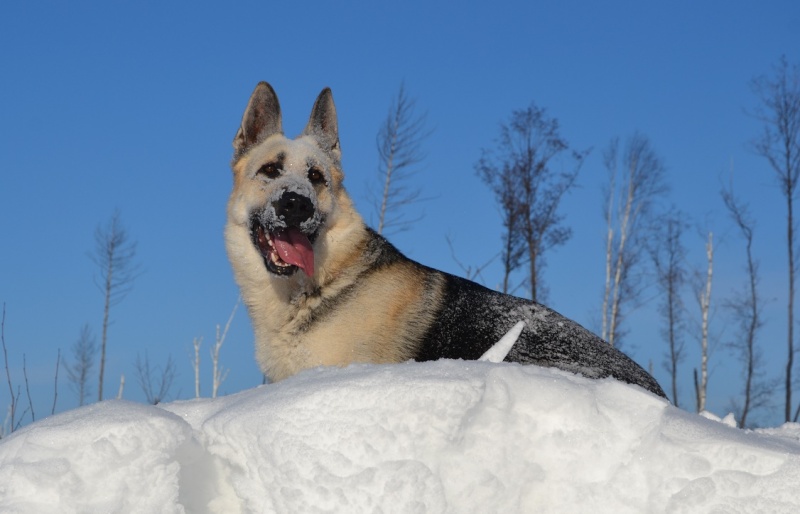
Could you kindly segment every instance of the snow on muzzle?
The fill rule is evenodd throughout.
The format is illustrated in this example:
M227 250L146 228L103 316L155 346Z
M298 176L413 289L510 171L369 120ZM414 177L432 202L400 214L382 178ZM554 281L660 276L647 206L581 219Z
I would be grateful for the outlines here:
M251 218L251 232L254 244L263 256L268 271L280 275L290 275L300 269L308 276L314 275L314 254L312 244L316 237L321 218L312 198L293 191L283 191L259 213L255 213Z

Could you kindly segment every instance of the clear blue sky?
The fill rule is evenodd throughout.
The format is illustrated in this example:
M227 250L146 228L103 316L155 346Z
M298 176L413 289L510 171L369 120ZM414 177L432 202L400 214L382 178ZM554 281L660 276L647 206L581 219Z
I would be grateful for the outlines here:
M734 172L736 187L757 217L756 252L761 262L763 296L770 300L761 339L772 376L779 378L786 352L784 205L767 165L746 147L761 126L744 112L756 104L748 81L769 71L782 55L800 62L800 3L793 0L758 2L721 0L694 2L429 2L5 2L0 9L0 301L6 304L5 336L14 383L22 385L22 357L25 353L37 417L50 410L57 349L65 358L86 321L99 337L103 297L93 284L94 266L88 257L95 228L118 208L137 245L143 272L129 296L112 310L105 390L113 395L124 373L127 399L143 399L133 375L136 356L147 351L153 364L174 356L180 374L173 392L183 399L193 395L192 338L204 336L203 391L211 391L207 352L217 324L224 324L238 296L221 239L230 179L231 142L252 89L259 80L268 80L279 94L288 135L301 131L318 91L330 85L337 105L348 188L367 221L371 216L365 188L376 172L375 132L402 80L435 131L426 143L427 158L417 179L432 199L421 206L425 218L393 241L412 258L450 272L460 273L444 238L450 235L459 261L472 267L483 264L499 251L500 227L492 196L472 171L482 148L491 146L500 120L534 100L560 121L563 136L577 149L594 148L581 173L580 186L562 205L574 234L568 244L549 255L546 275L552 307L596 330L603 282L602 151L612 137L643 131L667 165L671 193L664 201L688 212L700 227L719 235L713 296L718 305L742 284L743 249L719 201L720 179ZM245 310L238 311L222 354L223 365L232 369L221 391L233 392L258 385L262 378L253 360L252 333ZM665 351L654 301L631 315L626 350L643 365L653 362L656 376L666 388L669 380L661 365ZM712 358L709 407L720 415L739 388L738 366L721 344L733 337L720 307L711 325L721 342ZM689 340L680 400L688 405L692 394L690 368L698 365L695 341ZM703 267L703 237L692 230L686 240L691 266ZM60 372L58 411L75 406L75 397ZM499 264L486 270L487 286L500 280ZM10 400L3 376L0 408Z

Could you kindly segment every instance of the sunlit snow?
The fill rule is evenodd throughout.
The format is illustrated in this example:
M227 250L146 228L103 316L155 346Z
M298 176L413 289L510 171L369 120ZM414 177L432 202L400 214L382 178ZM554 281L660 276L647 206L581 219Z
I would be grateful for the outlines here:
M492 362L440 361L397 365L360 365L342 369L312 369L289 379L222 398L193 400L150 406L123 401L105 401L36 422L0 441L0 512L27 513L116 512L169 513L460 512L615 513L707 512L800 513L800 424L756 432L739 430L721 422L682 411L641 389L611 379L591 380L553 369Z

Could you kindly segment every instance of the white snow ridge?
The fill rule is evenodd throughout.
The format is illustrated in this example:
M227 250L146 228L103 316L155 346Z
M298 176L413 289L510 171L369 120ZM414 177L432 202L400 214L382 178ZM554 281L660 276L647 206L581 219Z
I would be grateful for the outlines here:
M684 412L641 389L611 379L591 380L553 369L491 362L442 361L396 365L368 365L310 370L285 381L222 398L181 401L156 407L121 401L108 401L67 412L35 423L0 441L0 513L305 513L328 512L361 513L800 513L800 425L794 424L758 432L737 430L720 422Z

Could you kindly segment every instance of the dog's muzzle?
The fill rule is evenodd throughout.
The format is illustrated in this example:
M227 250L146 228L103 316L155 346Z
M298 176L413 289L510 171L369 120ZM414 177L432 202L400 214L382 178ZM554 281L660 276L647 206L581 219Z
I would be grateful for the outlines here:
M312 245L318 234L321 220L314 202L311 198L292 191L285 191L260 211L254 213L251 217L250 227L253 243L263 257L267 270L278 275L292 275L300 268L308 276L314 275L314 255Z

